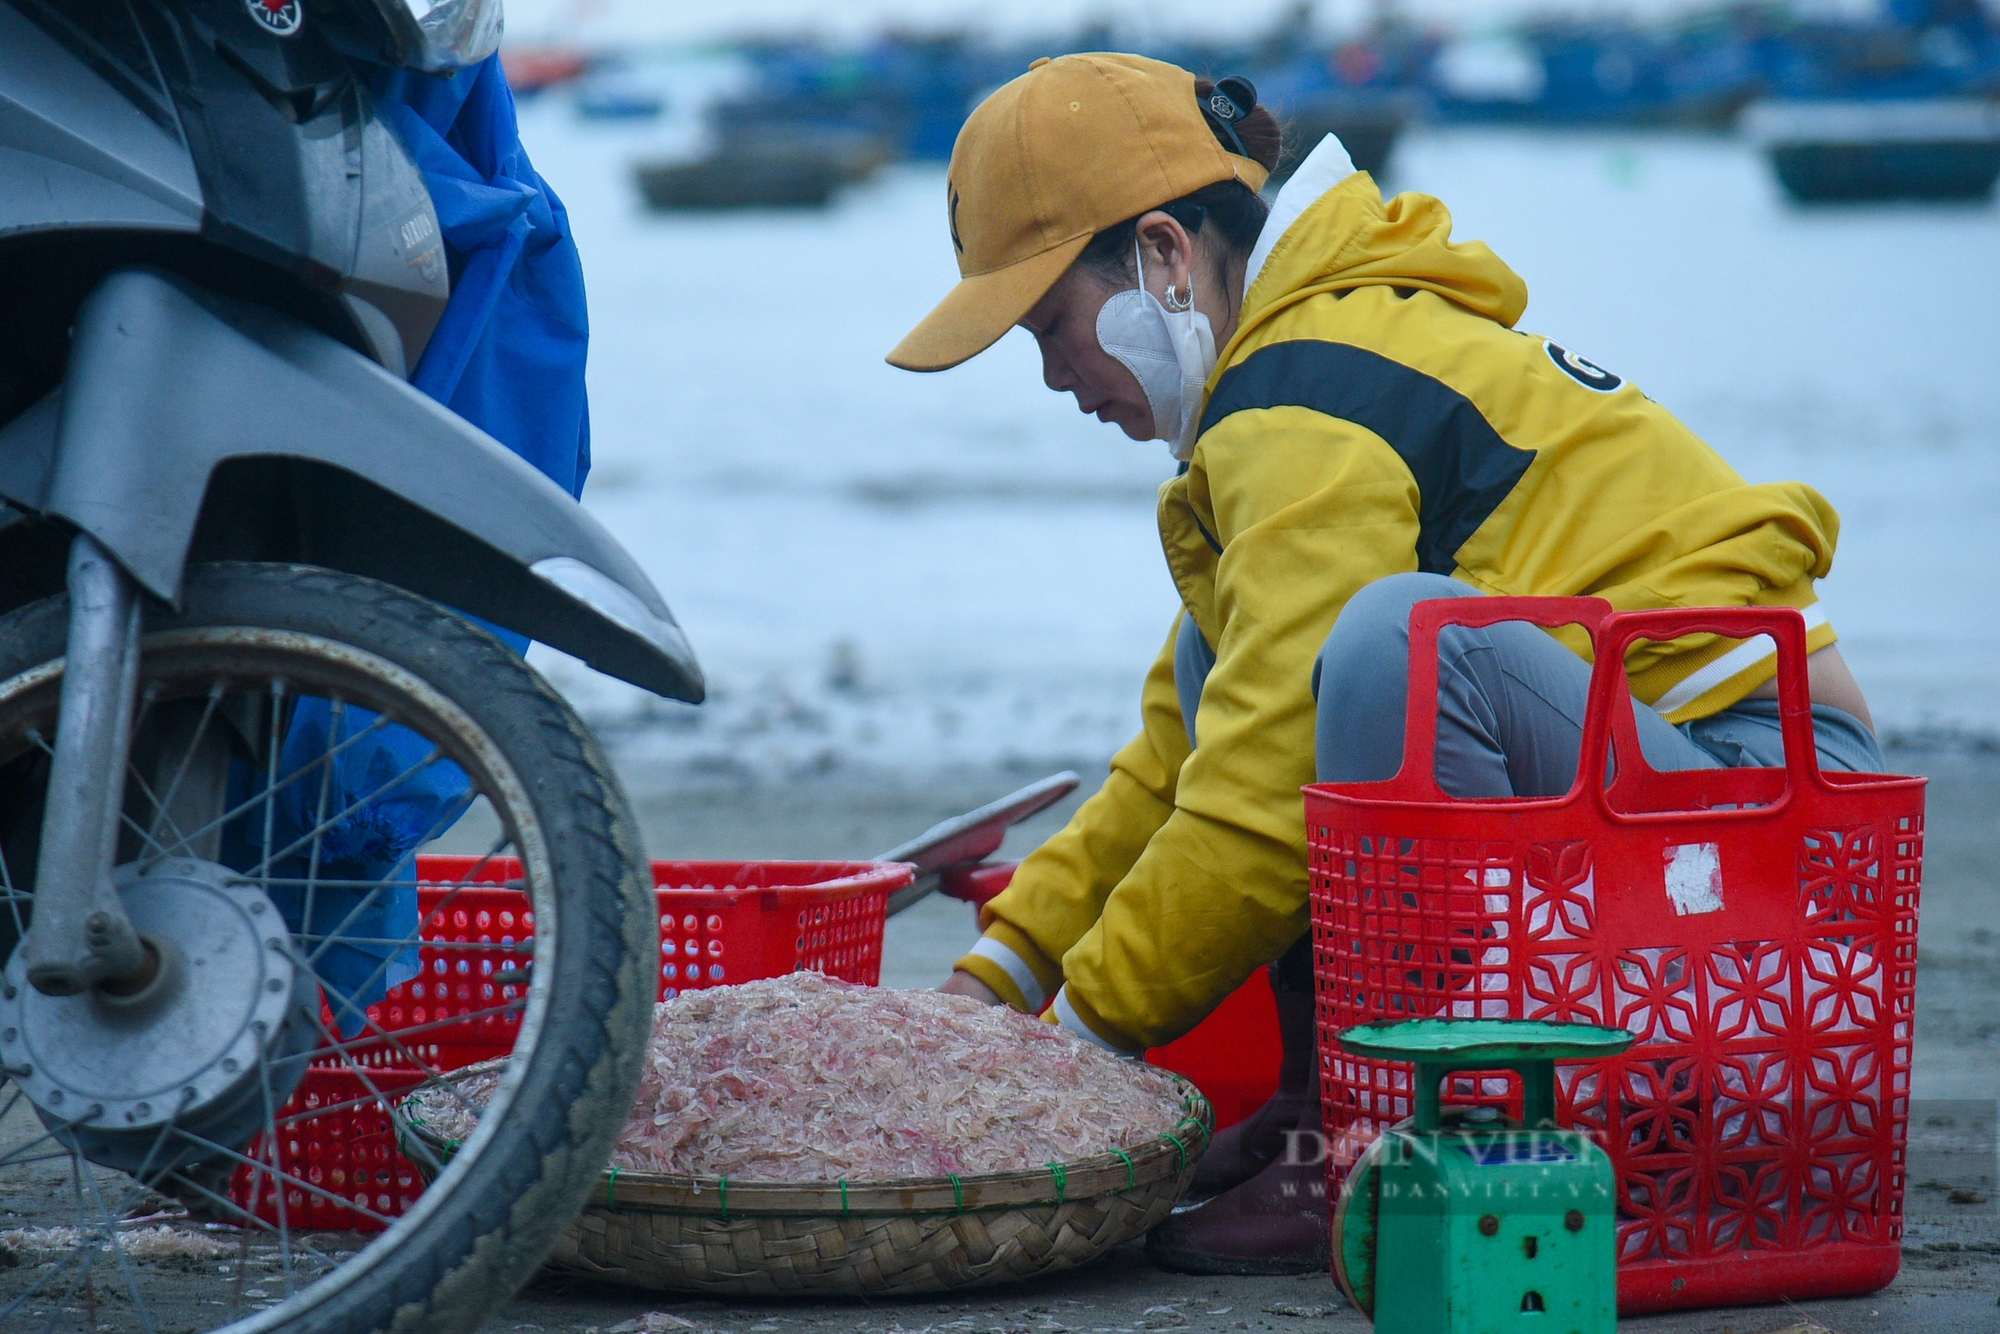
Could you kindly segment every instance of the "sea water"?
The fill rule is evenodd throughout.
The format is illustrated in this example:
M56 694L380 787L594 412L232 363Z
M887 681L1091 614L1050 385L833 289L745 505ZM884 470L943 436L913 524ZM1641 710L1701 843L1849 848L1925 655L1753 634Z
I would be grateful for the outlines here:
M686 763L768 773L972 762L1101 762L1137 728L1137 689L1177 610L1154 530L1155 491L1172 469L1162 444L1132 442L1043 387L1033 342L1018 330L960 370L921 376L890 369L881 357L955 280L940 167L896 167L818 211L649 215L630 179L634 159L692 152L695 132L683 117L642 129L585 124L551 96L524 108L524 142L569 209L589 277L594 468L584 502L642 562L683 622L709 674L713 701L700 711L660 705L540 648L534 659L621 743ZM1765 161L1732 137L1425 129L1404 138L1384 185L1435 193L1452 207L1459 237L1484 239L1526 278L1533 298L1521 324L1628 378L1683 418L1752 481L1800 479L1823 491L1843 515L1838 561L1820 591L1885 733L2000 737L1999 628L1987 594L2000 543L2000 209L1901 205L1802 210L1783 201Z

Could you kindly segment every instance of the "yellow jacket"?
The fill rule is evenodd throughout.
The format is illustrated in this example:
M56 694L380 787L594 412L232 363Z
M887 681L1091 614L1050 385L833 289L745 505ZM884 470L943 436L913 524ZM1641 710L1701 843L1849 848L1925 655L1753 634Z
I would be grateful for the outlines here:
M1173 683L1173 633L1143 686L1141 734L1114 758L1107 783L986 908L984 940L960 964L1022 1009L1054 999L1057 1019L1123 1051L1160 1045L1182 1034L1307 927L1308 886L1300 787L1314 779L1313 663L1346 599L1371 581L1410 569L1443 572L1494 595L1599 595L1619 609L1758 604L1805 609L1811 650L1834 641L1813 587L1831 568L1839 519L1824 497L1801 483L1749 485L1693 433L1631 384L1514 325L1527 305L1526 285L1482 243L1452 243L1448 211L1434 198L1406 193L1384 204L1369 176L1357 173L1319 199L1282 235L1246 294L1240 326L1218 360L1190 467L1159 494L1160 538L1185 607L1217 654L1196 715L1200 749L1190 750ZM1767 647L1701 636L1637 648L1626 665L1635 694L1678 723L1725 709L1774 675ZM1574 630L1563 641L1587 657L1589 644Z

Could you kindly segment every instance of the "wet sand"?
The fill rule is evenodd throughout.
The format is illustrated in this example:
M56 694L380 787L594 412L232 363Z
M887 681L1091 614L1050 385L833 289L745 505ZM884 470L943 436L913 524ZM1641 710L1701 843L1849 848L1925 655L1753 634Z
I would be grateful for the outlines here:
M2000 849L1992 838L2000 803L2000 753L1902 750L1892 753L1892 765L1931 776L1903 1266L1891 1287L1860 1299L1800 1300L1788 1306L1668 1314L1622 1320L1621 1329L1647 1334L1764 1334L1806 1317L1839 1334L1987 1334L2000 1326L2000 1179L1995 1160L1995 1116L2000 1080ZM524 1330L566 1334L636 1334L650 1328L693 1334L1136 1334L1164 1329L1206 1334L1283 1334L1368 1328L1324 1274L1298 1278L1196 1278L1158 1273L1134 1244L1083 1270L963 1297L833 1302L712 1302L539 1277L482 1328L490 1334ZM689 784L636 763L623 774L654 856L862 858L1058 768L1052 763L1022 768L964 768L900 783L834 771L783 785ZM888 938L885 982L906 986L934 984L975 934L967 906L935 897L894 921ZM273 1263L260 1246L241 1260L186 1265L159 1314L174 1329L217 1318L219 1306L264 1302ZM1019 856L1059 826L1082 793L1015 833L1003 855ZM119 1284L102 1277L92 1287L107 1328L126 1327ZM36 1128L19 1109L0 1129L0 1151ZM34 1277L26 1266L5 1270L0 1293ZM645 1319L665 1312L688 1324ZM1100 775L1102 762L1071 767ZM330 1236L324 1241L352 1245L359 1238Z

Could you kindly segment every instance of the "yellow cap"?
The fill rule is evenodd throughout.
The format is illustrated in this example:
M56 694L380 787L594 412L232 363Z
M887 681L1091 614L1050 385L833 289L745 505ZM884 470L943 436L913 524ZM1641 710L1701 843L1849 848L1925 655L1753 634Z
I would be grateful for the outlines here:
M1258 191L1268 176L1260 163L1228 152L1216 138L1197 104L1194 74L1173 65L1132 55L1099 53L1037 60L1026 73L998 89L973 112L957 138L948 174L948 217L962 280L886 359L908 370L935 371L956 365L991 346L1044 296L1099 231L1215 183L1233 178Z

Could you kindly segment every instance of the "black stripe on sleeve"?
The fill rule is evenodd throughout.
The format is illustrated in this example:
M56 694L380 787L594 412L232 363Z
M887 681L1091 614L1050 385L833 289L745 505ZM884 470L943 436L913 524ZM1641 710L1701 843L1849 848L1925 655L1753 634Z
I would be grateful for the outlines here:
M1504 500L1532 464L1535 452L1508 445L1466 397L1435 379L1387 357L1352 345L1316 340L1296 340L1266 346L1226 372L1208 401L1200 427L1202 433L1235 412L1284 406L1300 406L1363 426L1385 440L1407 464L1420 490L1420 528L1415 550L1422 571L1449 574L1456 566L1456 552Z

